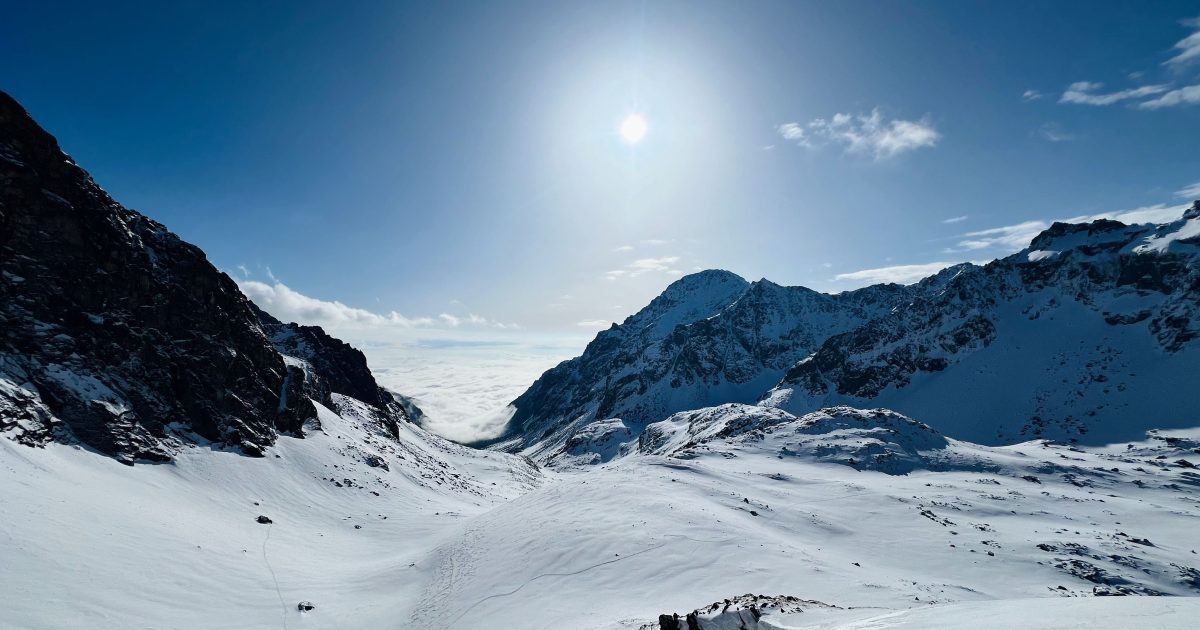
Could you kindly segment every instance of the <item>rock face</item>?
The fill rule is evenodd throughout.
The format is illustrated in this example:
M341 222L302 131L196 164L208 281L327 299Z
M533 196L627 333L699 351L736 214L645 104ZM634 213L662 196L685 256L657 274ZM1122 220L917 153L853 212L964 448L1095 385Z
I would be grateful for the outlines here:
M280 433L301 435L305 421L316 416L311 399L328 402L330 392L342 392L403 418L390 395L375 384L360 353L316 329L285 325L257 311L229 277L212 266L200 249L183 241L160 224L117 203L103 191L11 97L0 92L0 432L32 445L55 439L77 441L126 462L170 459L175 444L188 441L237 447L246 454L261 455ZM299 359L286 361L276 345Z
M370 371L364 353L350 345L329 335L319 326L306 326L293 323L284 323L252 304L253 309L272 344L282 355L290 370L299 370L305 395L331 409L337 406L331 394L340 394L357 400L375 409L388 425L386 430L394 436L396 432L395 422L409 421L420 412L413 403L379 386Z
M578 455L582 443L606 440L592 424L619 417L622 431L639 432L646 425L676 412L727 402L753 402L799 360L813 351L824 339L885 314L911 297L911 289L897 285L882 285L836 295L823 294L801 287L784 287L765 280L749 283L731 272L715 270L685 276L668 287L664 293L626 321L598 334L581 355L548 371L512 404L516 409L505 446L512 448L537 448L537 456L547 462L562 454Z
M766 630L781 627L772 622L771 616L782 615L801 615L807 610L834 609L839 608L819 601L802 599L791 596L770 596L746 594L726 599L692 611L682 616L677 613L659 615L657 625L642 626L642 630Z

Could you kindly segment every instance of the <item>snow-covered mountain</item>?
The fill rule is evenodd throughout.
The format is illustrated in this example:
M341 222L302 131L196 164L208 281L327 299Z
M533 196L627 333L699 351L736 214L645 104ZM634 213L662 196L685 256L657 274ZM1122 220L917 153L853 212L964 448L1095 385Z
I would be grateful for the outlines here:
M526 450L542 461L608 458L609 450L603 445L635 437L645 425L677 412L727 402L752 403L780 379L792 365L815 350L827 338L884 315L913 297L912 289L898 285L881 285L835 295L822 294L803 287L783 287L764 279L751 283L727 271L711 270L686 276L673 283L641 311L596 336L580 357L562 363L547 372L512 404L516 411L501 447Z
M512 404L517 409L501 448L519 449L544 462L601 462L626 451L646 425L677 412L720 404L756 402L801 414L829 405L882 406L920 417L949 435L982 443L1007 443L1037 437L1096 441L1128 439L1152 427L1195 426L1200 414L1187 383L1200 371L1200 204L1171 224L1128 226L1107 219L1085 224L1053 224L1024 251L986 265L958 264L911 286L880 285L833 295L761 281L748 283L725 271L706 271L679 279L642 311L598 335L581 356L551 369Z
M829 338L811 355L789 370L782 382L764 397L763 403L799 413L834 404L888 407L920 418L949 435L982 443L1002 444L1039 437L1103 443L1136 438L1149 428L1200 425L1200 406L1190 386L1200 370L1200 208L1199 201L1179 220L1169 224L1128 226L1107 219L1085 224L1057 223L1035 238L1026 250L983 266L961 266L935 288L918 285L920 297L857 329Z

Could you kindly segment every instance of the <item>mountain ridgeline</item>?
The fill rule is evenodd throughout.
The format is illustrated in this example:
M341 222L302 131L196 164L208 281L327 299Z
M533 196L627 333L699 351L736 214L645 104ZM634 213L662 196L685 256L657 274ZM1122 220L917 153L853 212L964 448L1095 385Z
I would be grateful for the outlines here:
M232 279L212 266L200 249L180 239L161 224L115 202L8 94L0 95L0 431L30 445L56 440L83 444L126 462L169 460L180 443L211 444L261 456L280 433L300 436L316 422L315 402L331 407L331 392L353 397L375 408L394 423L408 418L397 400L375 383L360 352L314 328L281 323L250 304Z
M681 278L637 314L597 335L580 356L550 369L512 404L516 412L497 448L520 450L546 462L600 462L633 450L645 427L679 412L728 403L751 403L801 414L836 405L886 407L920 419L950 436L994 445L1043 437L1073 442L1129 440L1151 427L1192 426L1200 419L1200 408L1188 385L1200 371L1200 205L1199 201L1177 221L1161 225L1127 225L1107 219L1084 224L1055 223L1022 251L985 265L959 264L910 286L879 285L832 295L760 281L750 283L727 271L706 271Z

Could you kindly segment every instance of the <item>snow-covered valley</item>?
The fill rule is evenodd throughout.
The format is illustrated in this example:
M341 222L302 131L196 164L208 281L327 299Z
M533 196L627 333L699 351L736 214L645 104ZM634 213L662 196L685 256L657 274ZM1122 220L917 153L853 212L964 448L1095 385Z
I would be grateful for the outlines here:
M4 625L16 628L359 628L623 628L658 627L658 614L687 611L745 593L819 601L799 612L766 614L760 627L958 627L966 614L1013 622L1044 615L1090 627L1188 627L1200 608L1197 598L1129 598L1095 607L1058 599L1109 594L1188 596L1200 592L1197 540L1200 431L1164 432L1135 443L1081 449L1036 442L986 448L951 440L897 415L873 421L869 413L797 425L795 420L746 427L741 421L756 408L721 407L699 424L674 428L695 438L588 468L538 469L519 456L466 449L408 426L397 440L371 429L357 402L338 397L342 415L320 407L321 429L302 439L284 438L261 460L202 446L187 448L170 464L126 466L87 449L58 444L36 449L0 439L0 528L6 547L0 590ZM913 456L908 474L887 474L861 457L887 442ZM813 457L796 453L800 434L810 437Z

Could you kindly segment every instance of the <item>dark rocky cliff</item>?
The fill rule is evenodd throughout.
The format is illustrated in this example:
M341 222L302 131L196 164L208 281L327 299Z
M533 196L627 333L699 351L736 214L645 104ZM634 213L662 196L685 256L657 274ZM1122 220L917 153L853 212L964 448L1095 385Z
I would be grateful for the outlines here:
M124 461L170 459L174 446L182 442L210 442L259 456L282 433L301 435L305 421L316 415L310 397L327 404L330 391L357 398L399 419L406 417L396 402L372 380L362 353L314 328L285 325L257 311L228 276L215 268L200 249L185 242L157 222L118 204L8 95L0 92L0 431L32 445L54 439L79 442ZM282 332L287 330L303 348L289 346ZM279 351L298 355L304 362L286 361Z

